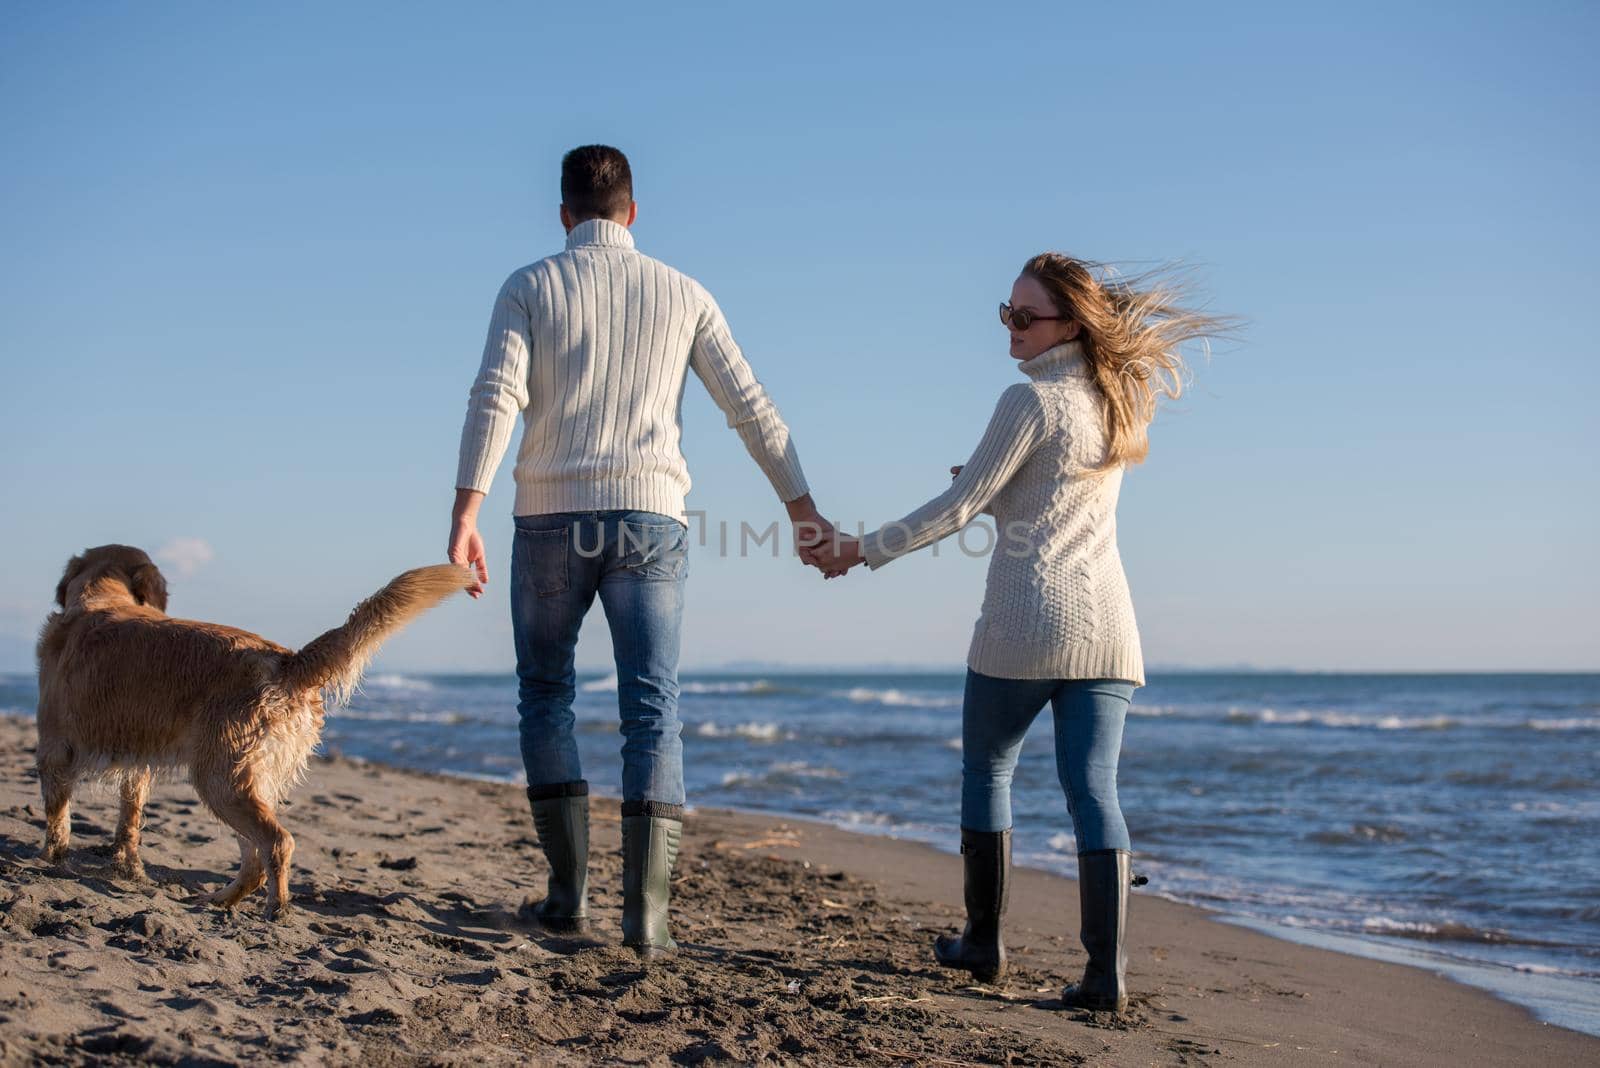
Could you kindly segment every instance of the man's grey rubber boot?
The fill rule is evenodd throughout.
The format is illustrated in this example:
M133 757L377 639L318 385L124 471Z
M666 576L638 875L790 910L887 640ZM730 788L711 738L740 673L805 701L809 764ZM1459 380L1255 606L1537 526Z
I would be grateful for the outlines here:
M961 936L938 936L933 949L937 962L944 967L967 970L980 982L993 982L1005 973L1007 961L1001 930L1002 921L1008 900L1011 859L1011 831L985 832L962 828L961 849L964 865L964 893L967 921Z
M589 928L586 897L589 838L589 809L588 784L582 781L527 788L539 842L550 868L546 897L530 909L533 918L548 930L564 933L584 933Z
M1065 1006L1103 1011L1122 1011L1128 1004L1125 944L1129 888L1134 882L1131 871L1131 853L1123 850L1100 850L1078 854L1081 925L1080 938L1089 958L1081 981L1062 990L1062 1001Z
M622 830L624 894L622 923L623 943L646 961L677 949L669 931L669 913L672 871L678 854L682 827L683 806L646 801L624 802L622 809Z

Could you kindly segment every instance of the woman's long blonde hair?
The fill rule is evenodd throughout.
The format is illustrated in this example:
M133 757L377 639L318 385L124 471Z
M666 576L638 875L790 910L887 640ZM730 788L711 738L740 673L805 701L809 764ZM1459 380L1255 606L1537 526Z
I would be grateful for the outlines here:
M1038 281L1046 289L1058 313L1079 323L1078 337L1091 372L1100 389L1107 444L1105 467L1141 463L1148 454L1148 427L1154 417L1160 396L1177 399L1182 393L1189 373L1179 348L1186 342L1231 336L1241 322L1233 317L1208 315L1183 304L1192 289L1190 281L1174 268L1161 268L1134 276L1121 278L1111 267L1048 251L1030 258L1021 273Z

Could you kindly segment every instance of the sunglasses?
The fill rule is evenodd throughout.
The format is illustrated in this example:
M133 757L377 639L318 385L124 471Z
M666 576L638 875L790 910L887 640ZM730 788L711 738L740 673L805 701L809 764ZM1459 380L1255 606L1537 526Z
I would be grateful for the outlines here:
M1048 316L1040 315L1025 309L1014 309L1009 302L1004 302L999 305L999 317L1001 322L1008 326L1013 326L1020 331L1026 331L1035 321L1064 321L1070 318L1066 316Z

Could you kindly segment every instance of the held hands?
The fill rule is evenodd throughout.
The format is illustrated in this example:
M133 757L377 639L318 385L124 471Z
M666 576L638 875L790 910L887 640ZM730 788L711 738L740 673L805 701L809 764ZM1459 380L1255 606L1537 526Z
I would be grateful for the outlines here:
M859 557L850 563L845 563L838 551L846 541L855 544L855 540L840 535L834 526L820 514L811 498L809 494L786 504L793 525L796 551L803 563L818 567L828 579L842 575L855 563L860 562Z
M801 550L800 554L803 562L820 570L827 579L845 575L852 567L864 562L859 539L838 533L835 529L827 539Z
M817 512L809 494L788 504L791 519L795 522L795 542L798 554L804 564L818 568L829 579L842 576L855 566L864 562L864 557L859 539L841 533ZM958 477L965 465L956 465L949 468L952 479Z
M817 509L811 496L807 495L785 504L793 525L794 541L797 551L803 555L805 550L826 540L834 534L833 525L823 517Z

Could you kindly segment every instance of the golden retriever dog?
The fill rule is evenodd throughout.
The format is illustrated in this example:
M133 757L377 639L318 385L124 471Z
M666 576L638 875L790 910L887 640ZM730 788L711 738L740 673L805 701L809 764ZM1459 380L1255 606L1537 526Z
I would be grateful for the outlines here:
M237 835L241 859L235 880L206 899L229 908L266 882L268 918L284 917L288 907L288 874L295 841L275 816L278 803L305 772L309 756L319 740L325 714L324 691L336 702L346 701L381 642L433 605L473 584L472 571L452 564L408 570L356 607L344 625L320 635L297 653L243 629L168 617L166 580L144 551L129 546L107 545L88 550L68 563L37 647L39 681L37 766L46 814L45 860L64 866L69 845L69 806L74 784L83 779L110 779L120 786L121 808L112 861L118 873L143 880L139 848L142 813L153 774L186 769L199 798Z

